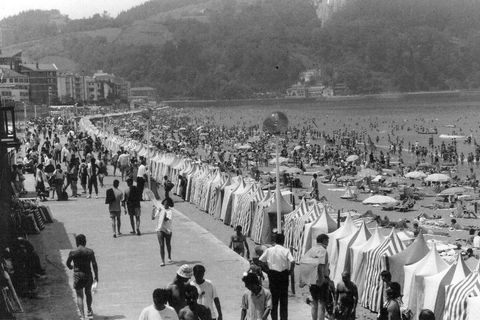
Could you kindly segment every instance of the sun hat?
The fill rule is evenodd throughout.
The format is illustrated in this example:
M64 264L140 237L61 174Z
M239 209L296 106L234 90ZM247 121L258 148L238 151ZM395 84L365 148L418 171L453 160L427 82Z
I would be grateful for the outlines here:
M193 270L191 266L187 264L183 264L177 271L177 275L184 278L191 278L193 274Z

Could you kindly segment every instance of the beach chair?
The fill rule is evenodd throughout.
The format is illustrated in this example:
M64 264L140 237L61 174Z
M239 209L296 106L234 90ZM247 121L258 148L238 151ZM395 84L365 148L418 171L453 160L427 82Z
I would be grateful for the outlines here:
M385 211L392 211L396 210L397 206L396 204L392 203L391 204L387 204L383 206L382 205L382 210Z
M395 207L395 210L401 212L406 212L413 208L413 207L415 203L416 202L412 199L410 198L408 199L399 205Z

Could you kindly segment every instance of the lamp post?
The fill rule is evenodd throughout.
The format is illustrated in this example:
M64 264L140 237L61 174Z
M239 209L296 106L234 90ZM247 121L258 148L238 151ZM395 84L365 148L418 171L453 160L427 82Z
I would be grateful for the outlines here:
M263 123L263 129L268 132L275 136L276 154L276 184L277 218L277 229L279 233L282 233L281 216L281 211L280 198L281 200L279 165L279 143L280 135L286 131L288 127L288 118L284 113L280 112L273 112L270 116L265 119Z
M147 139L146 143L147 149L147 153L146 158L147 168L149 168L150 158L150 122L152 118L152 109L148 108L147 109L146 119L147 123L147 132L146 130L147 135ZM148 182L148 186L151 191L151 176L150 172L147 176Z

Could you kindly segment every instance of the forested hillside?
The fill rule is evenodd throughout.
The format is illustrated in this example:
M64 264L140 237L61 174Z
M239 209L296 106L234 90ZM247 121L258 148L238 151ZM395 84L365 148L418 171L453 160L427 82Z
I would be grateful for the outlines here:
M299 72L308 68L321 66L324 84L346 83L349 94L407 91L425 91L480 87L480 2L475 0L362 0L351 1L322 27L310 0L217 1L211 0L159 0L150 2L127 11L114 18L102 13L88 19L74 20L66 19L66 23L55 23L45 18L46 12L29 12L0 21L0 25L16 26L16 39L20 41L39 40L14 46L37 60L45 56L59 56L71 59L77 63L79 71L88 72L100 69L117 74L130 80L135 85L147 85L156 87L164 98L227 98L250 97L263 92L283 93L288 86L297 81Z

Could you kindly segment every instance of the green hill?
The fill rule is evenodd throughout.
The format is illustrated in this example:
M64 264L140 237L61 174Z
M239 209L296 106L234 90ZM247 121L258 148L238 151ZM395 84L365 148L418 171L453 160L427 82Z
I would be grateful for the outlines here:
M344 83L351 94L390 92L443 90L480 87L480 2L473 0L351 0L322 27L311 0L153 0L121 13L116 19L104 14L97 14L87 19L72 20L56 11L30 11L0 21L0 26L8 26L14 30L16 44L2 50L7 53L23 50L25 56L33 60L60 60L65 67L76 66L77 71L90 72L100 69L125 77L136 85L155 86L164 98L229 98L250 97L259 92L274 92L283 93L288 86L297 81L299 72L320 65L324 84Z

